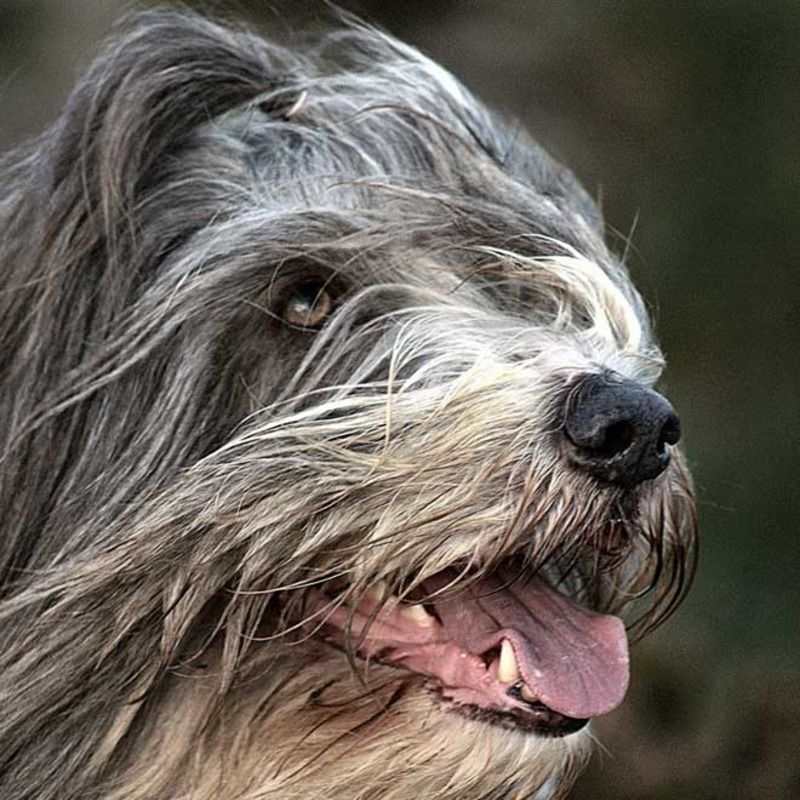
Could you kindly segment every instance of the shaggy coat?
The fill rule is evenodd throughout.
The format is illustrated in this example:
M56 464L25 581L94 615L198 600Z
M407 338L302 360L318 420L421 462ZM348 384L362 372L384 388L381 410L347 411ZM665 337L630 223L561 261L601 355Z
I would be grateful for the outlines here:
M0 381L0 627L0 796L6 800L245 800L445 800L555 797L564 791L590 740L586 732L548 739L452 709L422 676L357 654L362 629L342 645L324 632L331 613L350 614L371 591L378 612L390 598L418 597L425 580L447 568L460 588L511 558L524 572L539 574L587 607L623 615L633 633L645 632L675 609L692 574L695 530L690 480L677 450L666 473L630 491L603 484L568 464L558 443L562 407L578 375L609 372L651 386L664 366L640 298L605 243L598 210L574 179L516 126L494 117L445 71L413 49L356 22L295 50L185 12L157 10L130 19L75 88L57 122L39 138L7 155L0 166Z

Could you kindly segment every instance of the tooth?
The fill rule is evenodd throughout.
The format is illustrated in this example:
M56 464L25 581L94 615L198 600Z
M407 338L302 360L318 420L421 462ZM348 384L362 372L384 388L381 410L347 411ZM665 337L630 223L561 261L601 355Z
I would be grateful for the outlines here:
M529 702L534 702L538 701L538 698L530 687L524 682L521 689L521 697L525 700Z
M377 601L383 601L387 596L387 582L380 580L373 584L367 589L366 594L369 597Z
M501 644L500 658L497 673L498 680L503 683L515 683L519 678L519 670L513 648L510 642L504 639Z
M421 627L432 627L435 622L434 617L427 612L421 603L401 606L401 614Z

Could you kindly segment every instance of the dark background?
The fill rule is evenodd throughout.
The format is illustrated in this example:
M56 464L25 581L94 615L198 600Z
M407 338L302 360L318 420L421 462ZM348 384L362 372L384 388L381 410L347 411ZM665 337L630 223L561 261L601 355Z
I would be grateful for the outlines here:
M603 745L573 796L586 800L800 798L800 364L800 3L795 0L710 0L701 3L648 0L345 1L340 3L413 43L454 71L477 95L518 118L602 200L612 240L620 253L632 232L630 267L652 308L670 365L663 386L681 413L700 501L702 536L700 569L694 589L680 614L634 651L634 683L626 705L594 726ZM127 4L117 0L0 0L0 148L32 134L53 118L73 82ZM249 17L276 38L295 26L320 26L330 16L321 2L243 2L216 4L225 13Z

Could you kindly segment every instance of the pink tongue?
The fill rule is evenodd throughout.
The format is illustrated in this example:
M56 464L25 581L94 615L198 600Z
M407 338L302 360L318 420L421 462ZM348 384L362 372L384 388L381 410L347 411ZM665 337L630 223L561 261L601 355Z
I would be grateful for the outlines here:
M442 590L441 599L433 598L434 605L448 637L470 653L481 654L498 647L503 637L511 641L523 680L533 689L539 700L553 710L572 718L586 718L609 712L622 701L628 686L629 670L627 640L623 623L616 617L595 613L579 606L535 577L521 576L510 568L502 568L454 593L445 588L459 576L454 572L441 573L425 583L427 592Z

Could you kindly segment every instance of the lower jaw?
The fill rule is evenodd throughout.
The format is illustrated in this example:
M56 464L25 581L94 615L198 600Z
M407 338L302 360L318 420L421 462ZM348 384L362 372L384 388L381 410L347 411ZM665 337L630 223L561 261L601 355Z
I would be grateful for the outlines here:
M464 718L502 729L549 739L559 739L579 732L588 725L589 719L568 717L539 702L530 702L524 699L520 691L515 691L521 684L510 687L500 694L496 691L488 694L471 689L448 685L436 677L402 663L392 663L391 659L381 658L377 652L371 660L373 664L380 664L408 678L417 678L421 689L431 696L441 711L456 714ZM347 650L336 635L323 637L327 644L337 650Z

